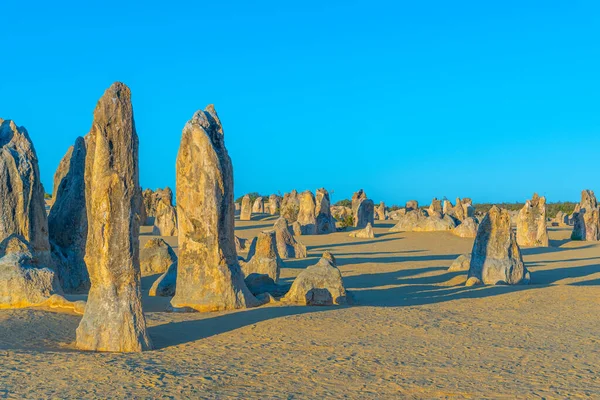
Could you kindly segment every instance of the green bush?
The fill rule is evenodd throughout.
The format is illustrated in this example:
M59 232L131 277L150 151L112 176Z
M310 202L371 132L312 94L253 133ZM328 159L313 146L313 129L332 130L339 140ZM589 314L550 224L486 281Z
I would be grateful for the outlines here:
M338 222L339 222L341 228L343 228L352 227L354 223L352 215L345 215L347 216L338 218Z
M51 194L45 193L44 196L45 199L50 199L52 198Z
M335 203L336 206L343 206L351 208L352 206L352 201L347 199L343 199Z

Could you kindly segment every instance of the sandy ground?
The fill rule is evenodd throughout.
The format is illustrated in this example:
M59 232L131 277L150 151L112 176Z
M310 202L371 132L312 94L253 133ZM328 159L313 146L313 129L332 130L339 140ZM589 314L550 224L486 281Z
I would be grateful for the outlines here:
M348 238L347 233L300 237L310 250L308 260L286 260L282 278L291 281L303 268L314 263L322 252L330 249L338 259L346 286L354 294L356 305L347 307L271 306L237 312L180 314L163 312L169 299L144 297L147 321L156 350L139 354L108 354L75 351L73 346L80 316L36 309L0 310L0 398L272 398L276 399L351 398L600 398L600 244L569 242L569 228L550 228L551 248L524 249L525 260L532 273L533 285L514 287L464 288L465 274L446 272L453 259L471 249L472 239L461 239L445 233L387 233L392 221L376 223L377 240ZM250 238L273 223L272 218L247 222L236 221L238 236ZM146 293L155 277L145 277L142 284ZM142 243L150 237L145 227ZM176 245L176 238L168 238L171 244Z

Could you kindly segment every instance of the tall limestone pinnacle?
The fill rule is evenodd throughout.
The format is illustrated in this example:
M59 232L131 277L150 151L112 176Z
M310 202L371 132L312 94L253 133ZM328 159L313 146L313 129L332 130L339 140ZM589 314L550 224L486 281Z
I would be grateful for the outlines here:
M179 234L178 238L179 252L176 293L171 302L174 308L192 309L200 312L243 308L257 306L259 302L250 292L246 285L237 258L234 229L233 166L225 146L222 126L213 106L209 105L204 111L197 111L184 127L176 164L176 191Z
M139 184L138 137L135 128L129 88L124 84L117 82L107 89L98 102L94 112L94 118L87 145L85 180L88 226L85 261L90 275L91 286L84 315L77 330L77 347L83 350L133 352L151 349L152 345L146 331L146 324L141 301L139 253L139 223L138 212L142 202Z
M50 247L48 236L48 223L44 200L44 190L41 183L37 157L33 144L26 129L18 126L11 120L0 119L0 171L4 171L0 184L0 217L0 242L13 234L19 235L29 242L40 262L48 263Z

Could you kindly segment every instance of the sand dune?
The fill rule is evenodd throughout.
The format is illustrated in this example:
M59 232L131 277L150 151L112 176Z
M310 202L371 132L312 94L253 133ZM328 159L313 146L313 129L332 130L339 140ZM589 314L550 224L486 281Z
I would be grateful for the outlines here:
M458 254L471 251L472 239L462 239L447 233L388 233L392 223L379 221L375 227L376 240L350 238L347 233L300 237L310 250L308 259L286 260L280 278L288 282L307 266L315 263L323 251L330 250L336 256L347 288L354 296L355 306L337 307L270 306L235 312L182 314L165 312L169 299L145 296L155 276L143 277L144 303L150 334L157 350L136 354L91 353L76 351L73 344L80 316L38 309L0 310L0 398L228 398L316 398L320 397L379 398L539 398L594 397L600 395L600 338L600 244L568 241L569 228L549 228L551 248L523 249L524 258L532 274L531 286L464 287L466 273L446 271ZM273 217L236 223L236 235L249 239L275 222ZM150 236L146 229L139 238L142 246ZM177 238L165 238L176 249Z

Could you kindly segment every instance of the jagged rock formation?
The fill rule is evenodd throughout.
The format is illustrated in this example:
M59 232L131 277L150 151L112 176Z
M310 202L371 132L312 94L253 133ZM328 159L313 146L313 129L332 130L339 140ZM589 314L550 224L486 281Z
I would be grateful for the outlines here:
M142 276L153 275L153 274L164 273L171 265L177 261L177 257L170 245L161 238L153 238L148 240L140 252L140 267Z
M574 225L571 237L572 240L594 241L600 241L600 211L594 192L590 190L583 190L581 197L581 201L573 214L573 219Z
M386 220L385 204L383 201L376 207L375 208L375 215L376 219L381 220L381 221Z
M406 214L407 213L406 208L402 208L389 212L388 217L391 220L395 220L397 221L404 217Z
M406 202L405 209L408 214L409 211L418 210L419 208L419 206L417 201L415 200L410 200Z
M336 228L335 221L331 213L331 207L329 194L327 190L323 188L317 189L316 194L315 216L316 222L316 234L326 234L335 232Z
M44 304L54 294L63 293L52 269L37 264L34 254L34 250L24 238L13 233L0 243L0 308L18 308Z
M294 236L300 236L303 234L302 229L302 227L298 221L297 221L292 224L291 231Z
M567 214L562 211L558 211L554 219L553 220L554 223L559 226L563 226L568 225L569 217Z
M517 284L529 282L530 276L523 262L520 249L517 243L515 234L511 228L510 214L506 210L493 206L481 222L474 242L468 278L466 285L470 286L478 284Z
M374 232L371 223L368 223L366 227L363 229L354 231L349 234L350 237L361 238L368 238L372 239L375 238Z
M354 227L359 228L363 228L367 226L367 224L374 224L374 204L372 200L368 199L364 199L359 203L356 211L354 215Z
M67 150L66 154L62 158L55 172L53 182L52 200L52 205L55 203L59 186L65 176L69 172L74 146L70 146Z
M283 268L283 263L278 253L276 245L276 234L274 230L261 232L258 237L253 239L248 256L248 262L241 263L242 271L246 277L252 274L263 274L267 275L276 283L278 282L281 268Z
M531 200L527 200L525 205L520 211L517 220L517 242L519 246L540 247L548 247L549 243L546 222L546 201L545 197L539 197L536 192Z
M297 221L300 225L301 230L301 234L306 235L313 235L317 233L317 230L315 214L315 197L311 191L304 191L300 196L300 203Z
M177 236L177 213L172 201L172 193L171 189L167 187L162 193L159 193L156 204L155 211L155 216L153 230L153 235L166 236Z
M262 197L260 196L256 198L252 207L252 213L263 214L264 214L265 210L264 205L264 201Z
M442 214L443 212L441 201L436 198L435 197L432 201L428 210L429 210L429 215L432 215L437 213Z
M84 259L87 239L87 214L85 192L85 172L86 144L84 138L78 136L74 145L70 147L60 164L54 176L54 202L48 217L49 236L52 247L52 253L55 269L62 288L69 293L88 290L90 286L90 280L86 264Z
M347 304L347 294L343 282L341 273L337 267L335 259L331 253L326 252L316 265L309 266L297 276L288 292L282 301L304 305L322 305Z
M466 253L468 254L463 254L453 261L448 270L450 272L464 271L468 271L470 267L471 257L471 253Z
M171 303L174 308L208 311L226 310L257 306L259 301L251 294L246 285L239 265L235 247L233 181L233 166L225 146L223 128L213 106L209 105L204 111L197 111L184 127L176 164L177 199L179 232L179 255L177 271L177 289ZM250 206L248 197L246 207Z
M451 232L455 235L464 238L475 238L477 233L478 226L479 224L475 218L466 218L461 224L455 227Z
M276 215L280 213L281 203L281 197L275 194L271 194L269 197L269 205L268 203L269 209L269 213L272 215Z
M131 352L149 349L153 346L146 332L146 325L141 302L139 254L139 226L138 213L143 201L139 189L138 143L130 97L130 89L121 83L115 83L107 90L99 101L94 112L94 120L88 137L85 170L85 181L88 227L85 261L90 275L91 285L84 315L77 329L77 348L85 350Z
M306 246L296 240L289 226L287 220L283 217L281 217L275 222L274 227L276 240L276 244L279 256L282 258L306 258L307 255Z
M242 202L240 214L240 220L244 221L248 221L251 220L252 214L252 209L250 197L249 195L245 195L242 200Z
M359 189L359 191L355 192L353 195L351 200L352 204L352 208L353 214L355 214L358 208L359 204L363 201L367 199L367 196L363 189Z
M290 223L296 222L298 216L300 205L300 201L296 190L293 190L289 193L284 194L281 204L281 211L280 215L286 219Z
M408 232L412 231L417 232L448 231L454 229L456 225L455 221L448 215L441 216L437 213L429 217L426 212L417 208L416 210L410 211L400 218L397 224L388 231L395 232L404 231Z
M2 177L0 181L0 242L13 234L20 236L30 244L36 258L48 266L51 262L50 257L50 245L48 235L48 223L45 209L44 192L40 179L37 156L33 145L25 128L17 126L13 121L0 119L0 173Z
M154 296L171 297L175 295L176 291L177 266L177 262L175 260L168 268L158 279L154 282L149 291L149 296Z

